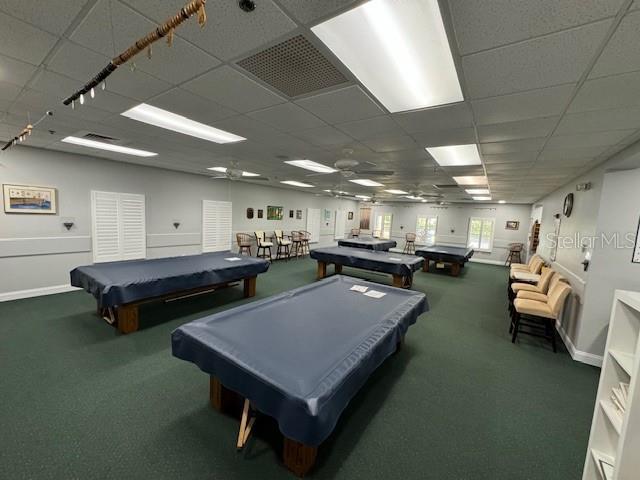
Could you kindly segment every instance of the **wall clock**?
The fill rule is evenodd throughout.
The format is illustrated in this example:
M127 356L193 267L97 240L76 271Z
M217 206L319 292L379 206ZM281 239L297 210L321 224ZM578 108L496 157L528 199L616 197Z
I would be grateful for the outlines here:
M564 202L563 212L566 217L570 217L573 207L574 197L573 193L570 193L565 197Z

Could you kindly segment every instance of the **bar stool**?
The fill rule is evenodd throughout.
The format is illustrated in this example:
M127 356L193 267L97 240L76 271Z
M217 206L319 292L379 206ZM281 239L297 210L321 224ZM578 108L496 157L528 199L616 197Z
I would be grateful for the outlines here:
M282 230L274 230L274 233L276 241L277 248L276 257L276 261L284 256L288 260L290 256L290 248L292 244L291 240L285 237Z
M301 237L301 242L302 256L309 254L310 249L309 242L310 244L311 233L307 231L299 231L299 233Z
M263 258L267 258L266 250L268 249L269 252L268 257L271 262L272 258L272 253L271 248L273 245L273 243L266 240L265 232L261 231L254 232L256 238L257 248L257 257ZM262 249L262 254L260 253Z
M508 256L505 262L505 266L509 266L513 263L521 263L521 252L523 251L524 245L521 243L510 243L509 246L509 251Z
M290 236L292 245L290 250L291 254L295 254L296 258L298 258L301 250L302 238L301 233L298 231L291 231L291 235Z
M351 238L358 238L360 234L360 229L358 228L352 228L350 234Z
M407 233L405 236L405 245L403 251L403 253L408 254L415 254L415 246L416 234L414 233Z
M237 244L239 248L239 254L242 255L248 253L248 256L252 256L251 246L251 242L252 238L249 234L243 233L237 233L236 236Z

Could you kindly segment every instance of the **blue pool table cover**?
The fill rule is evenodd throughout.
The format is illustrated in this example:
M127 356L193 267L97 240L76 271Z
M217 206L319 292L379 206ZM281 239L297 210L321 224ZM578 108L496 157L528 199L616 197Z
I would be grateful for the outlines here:
M93 295L101 308L111 307L169 294L175 292L192 289L239 280L266 272L270 263L263 259L237 255L229 251L153 259L108 262L78 267L70 272L71 285L82 288ZM230 261L226 258L241 258L237 261Z
M408 329L428 307L425 294L386 286L339 275L302 287L193 321L176 329L172 334L172 353L178 358L194 363L203 371L218 378L223 385L250 400L256 409L275 418L284 436L310 446L317 446L329 436L346 406L375 370L392 354ZM350 290L353 285L360 285L387 294L378 300Z
M396 241L380 239L372 237L361 237L357 238L343 239L338 240L338 245L341 246L357 248L380 251L387 251L391 248L395 248L397 244Z
M311 258L319 261L385 273L406 276L411 276L413 272L419 270L422 266L424 259L414 255L407 255L382 251L369 250L358 248L352 248L339 246L312 249L310 253Z
M464 263L470 259L474 254L474 250L468 247L461 247L438 245L432 245L434 246L422 247L416 250L415 254L428 259L435 259L441 261L455 261Z

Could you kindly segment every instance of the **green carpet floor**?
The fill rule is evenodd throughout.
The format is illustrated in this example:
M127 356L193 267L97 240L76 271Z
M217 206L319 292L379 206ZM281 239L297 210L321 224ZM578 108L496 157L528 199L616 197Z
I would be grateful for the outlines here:
M170 332L179 325L204 315L244 303L240 286L204 297L165 304L151 304L141 310L142 330L124 337L95 316L95 303L89 294L78 292L0 303L0 479L271 479L294 478L280 463L280 442L274 422L262 416L245 452L235 452L238 421L215 412L208 405L208 376L191 364L170 356ZM439 273L416 273L414 289L426 292L431 308L408 332L405 348L382 365L345 411L335 431L320 449L318 464L310 477L320 479L509 479L571 480L581 478L597 384L599 370L573 361L565 351L554 355L547 344L525 337L515 346L509 341L505 295L506 269L496 266L470 264L458 279ZM300 260L273 264L268 273L258 277L258 299L314 281L315 261ZM388 283L391 277L344 269L348 273Z

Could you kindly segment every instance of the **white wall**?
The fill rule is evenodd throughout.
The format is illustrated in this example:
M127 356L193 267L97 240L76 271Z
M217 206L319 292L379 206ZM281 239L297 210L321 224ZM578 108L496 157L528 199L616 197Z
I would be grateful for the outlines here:
M508 244L517 242L526 243L531 207L530 205L505 204L486 204L481 205L463 204L454 204L445 206L417 203L391 203L384 205L376 205L373 210L372 217L372 226L376 214L383 212L393 213L392 228L392 238L397 241L399 249L404 247L405 233L414 233L418 216L438 216L436 236L436 243L445 245L462 246L467 245L468 226L470 217L482 217L495 218L495 229L493 247L491 252L476 252L472 260L476 261L480 260L503 263L506 259L508 254ZM520 221L519 230L506 230L505 225L508 220Z
M306 228L306 208L353 211L354 219L345 226L350 229L358 223L358 202L315 195L305 192L223 180L212 180L208 177L112 161L91 157L18 146L2 154L0 169L0 183L41 185L55 187L58 191L58 215L0 214L0 295L12 292L68 284L70 270L77 266L92 263L91 244L90 190L98 190L145 194L146 198L147 234L147 258L195 253L201 252L201 205L203 199L233 201L233 229L244 232L300 229ZM284 221L266 221L267 205L284 206ZM334 220L321 229L320 244L333 244ZM303 209L303 220L288 219L289 209ZM256 216L253 220L246 219L246 207L254 208ZM69 231L61 224L71 218L75 226ZM264 219L256 219L258 209L264 209ZM173 225L174 221L181 222L177 231Z

